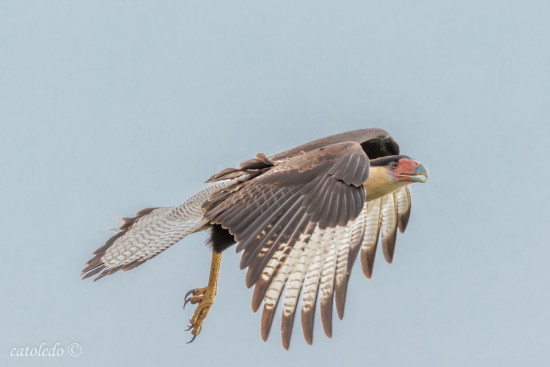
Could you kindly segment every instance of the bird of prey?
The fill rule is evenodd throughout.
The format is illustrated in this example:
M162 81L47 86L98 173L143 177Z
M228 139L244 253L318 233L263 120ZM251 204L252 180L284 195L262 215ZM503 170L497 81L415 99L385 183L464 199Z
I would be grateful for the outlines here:
M214 302L223 251L235 244L237 252L242 252L241 269L247 268L246 287L254 287L252 309L256 312L263 303L261 322L261 337L265 341L269 334L277 305L282 305L281 329L283 347L288 350L295 315L300 303L302 330L307 343L312 345L315 308L319 306L323 330L329 338L332 334L332 317L334 304L339 318L343 318L348 282L353 265L359 253L363 272L366 277L371 278L379 236L384 259L391 264L394 253L397 229L402 233L407 225L411 209L411 196L408 185L415 182L426 182L429 174L425 166L405 155L400 155L398 143L385 131L380 129L362 129L325 137L269 157L262 153L240 164L239 168L224 169L210 178L206 183L213 183L178 206L142 209L132 218L124 218L117 234L96 251L82 272L84 278L96 275L96 280L119 270L130 270L155 256L191 233L210 230L209 243L212 251L210 276L206 287L193 289L185 297L185 302L197 305L190 323L192 340L198 335Z

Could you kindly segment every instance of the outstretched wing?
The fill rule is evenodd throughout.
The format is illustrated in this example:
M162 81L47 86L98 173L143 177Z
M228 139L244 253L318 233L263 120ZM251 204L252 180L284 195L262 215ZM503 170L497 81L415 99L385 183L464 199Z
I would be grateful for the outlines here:
M409 188L406 187L372 201L364 203L361 212L357 218L349 221L347 225L323 229L317 226L306 241L299 241L283 260L283 264L279 263L279 257L273 257L256 284L253 301L253 309L257 310L263 301L261 333L263 339L267 340L278 303L283 302L281 326L283 347L289 347L294 318L301 294L301 320L303 333L307 343L312 344L315 307L319 304L323 329L328 338L332 335L332 316L334 303L339 319L343 319L348 283L352 268L360 249L364 273L367 277L371 277L378 238L381 237L386 261L391 262L395 245L396 232L398 228L401 232L405 231L411 207ZM286 286L284 298L282 294Z
M397 230L403 233L407 226L411 210L411 195L408 185L398 190L374 200L368 202L365 213L364 235L361 245L361 260L363 272L366 277L371 278L378 241L382 238L382 248L385 260L389 263L393 262L393 258L395 247Z
M287 287L286 310L296 306L294 300L298 298L301 286L305 280L304 296L311 297L319 289L321 293L321 313L325 330L330 336L333 298L334 290L342 300L336 302L343 308L347 280L351 266L361 244L365 207L365 192L362 184L368 179L369 161L360 144L353 142L344 142L326 146L291 158L253 179L217 193L205 205L207 218L213 223L221 225L232 233L239 244L237 250L244 250L241 262L241 268L248 267L247 286L255 285L253 308L257 310L263 300L265 304L262 320L262 337L267 338L276 305L285 283ZM288 347L294 312L284 311L289 315L284 320L283 334L284 344Z

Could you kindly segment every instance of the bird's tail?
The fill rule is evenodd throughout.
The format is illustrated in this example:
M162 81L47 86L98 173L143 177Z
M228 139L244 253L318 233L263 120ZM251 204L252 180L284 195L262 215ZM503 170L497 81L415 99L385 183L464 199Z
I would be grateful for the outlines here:
M202 230L208 222L204 217L202 207L203 203L209 199L212 194L231 185L233 181L226 181L208 187L193 196L179 206L141 209L134 218L120 218L123 222L119 228L115 229L118 233L112 237L100 248L94 252L94 257L88 261L82 272L83 279L96 275L95 281L121 269L125 271L132 269L158 254L190 234Z

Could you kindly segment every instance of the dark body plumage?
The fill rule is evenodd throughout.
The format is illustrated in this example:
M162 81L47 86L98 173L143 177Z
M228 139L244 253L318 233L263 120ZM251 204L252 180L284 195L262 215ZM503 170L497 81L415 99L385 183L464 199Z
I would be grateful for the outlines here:
M229 231L218 224L211 225L210 235L207 243L211 246L214 251L218 252L222 252L228 248L236 243L233 235Z

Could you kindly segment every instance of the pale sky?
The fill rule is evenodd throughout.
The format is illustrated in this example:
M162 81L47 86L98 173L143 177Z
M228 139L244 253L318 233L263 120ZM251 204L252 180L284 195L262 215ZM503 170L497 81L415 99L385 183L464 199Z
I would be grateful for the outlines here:
M0 366L295 366L550 366L550 248L545 230L550 220L548 205L550 114L550 3L546 1L146 1L0 1L0 211L1 275ZM399 236L393 265L386 265L378 255L372 280L364 278L357 263L350 283L344 321L335 320L333 338L327 340L317 322L313 347L305 344L297 320L290 351L281 348L278 317L266 344L259 337L260 315L250 311L252 291L246 289L234 248L225 252L218 298L199 338L191 345L185 327L193 311L181 309L186 290L206 285L210 257L203 234L194 235L130 272L121 272L94 283L78 276L92 252L108 239L118 216L130 216L143 207L177 205L202 188L209 175L263 152L269 155L317 138L349 130L371 127L385 128L399 141L402 152L424 163L430 169L430 181L412 186L413 210L407 233ZM62 357L11 357L12 349L42 345L63 347ZM72 342L81 346L81 356L68 355Z

